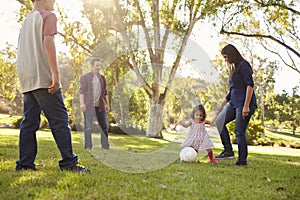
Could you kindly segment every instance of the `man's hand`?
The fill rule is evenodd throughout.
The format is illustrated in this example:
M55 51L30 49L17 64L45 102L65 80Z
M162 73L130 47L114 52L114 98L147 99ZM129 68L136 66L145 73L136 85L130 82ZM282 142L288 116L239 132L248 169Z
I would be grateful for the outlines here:
M80 107L83 112L86 112L87 109L85 104L81 104Z
M109 105L106 105L105 108L107 114L110 110L110 109Z

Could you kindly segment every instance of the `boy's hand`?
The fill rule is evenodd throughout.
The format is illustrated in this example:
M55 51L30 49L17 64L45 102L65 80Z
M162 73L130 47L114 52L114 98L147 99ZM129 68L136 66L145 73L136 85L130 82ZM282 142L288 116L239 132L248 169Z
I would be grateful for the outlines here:
M60 85L59 83L58 76L54 74L52 76L52 85L48 88L48 92L52 94L53 94L58 90Z

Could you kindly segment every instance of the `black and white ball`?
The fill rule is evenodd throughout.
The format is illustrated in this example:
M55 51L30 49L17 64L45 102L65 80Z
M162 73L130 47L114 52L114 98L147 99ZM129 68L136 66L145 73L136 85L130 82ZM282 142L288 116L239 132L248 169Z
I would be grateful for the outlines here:
M190 147L187 147L183 148L180 152L180 161L183 162L183 161L186 162L196 162L197 156L198 155L194 148Z

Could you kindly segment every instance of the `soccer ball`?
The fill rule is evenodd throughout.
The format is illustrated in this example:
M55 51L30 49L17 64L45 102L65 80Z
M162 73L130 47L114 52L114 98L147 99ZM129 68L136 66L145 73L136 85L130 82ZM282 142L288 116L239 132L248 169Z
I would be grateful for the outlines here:
M187 147L183 148L180 152L180 161L183 162L181 161L190 162L195 162L197 158L197 154L198 155L196 151L191 147Z

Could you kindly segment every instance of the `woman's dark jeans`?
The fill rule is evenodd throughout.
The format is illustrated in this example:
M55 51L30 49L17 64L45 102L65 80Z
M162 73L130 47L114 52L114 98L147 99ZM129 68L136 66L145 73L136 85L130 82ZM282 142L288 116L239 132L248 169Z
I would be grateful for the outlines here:
M245 164L247 163L248 149L247 145L246 132L247 127L251 117L254 112L256 108L256 106L254 105L250 105L250 111L249 115L244 118L243 119L242 112L243 106L235 108L230 104L228 104L224 110L220 113L216 120L216 125L221 138L222 143L224 147L224 150L228 152L232 152L232 145L230 139L230 137L226 124L236 119L234 133L235 131L238 148L238 163Z

